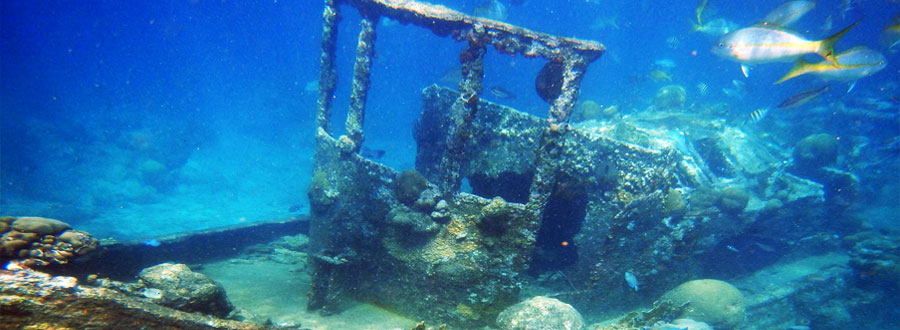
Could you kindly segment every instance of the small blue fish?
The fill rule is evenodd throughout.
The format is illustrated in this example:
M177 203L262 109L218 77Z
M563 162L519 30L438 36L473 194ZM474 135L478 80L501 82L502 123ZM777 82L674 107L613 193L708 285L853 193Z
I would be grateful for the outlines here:
M638 280L635 275L630 272L625 272L625 279L627 283L630 288L634 289L634 291L638 291L639 289L639 285Z
M143 244L149 246L153 247L157 247L161 245L161 243L159 240L155 239L151 239L144 241Z

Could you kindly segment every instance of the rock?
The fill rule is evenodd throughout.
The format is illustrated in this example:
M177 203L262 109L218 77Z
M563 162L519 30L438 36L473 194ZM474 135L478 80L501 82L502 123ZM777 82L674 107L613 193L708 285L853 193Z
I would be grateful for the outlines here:
M686 318L707 323L717 329L732 329L744 322L746 302L741 292L729 283L722 281L710 279L702 279L686 282L664 294L660 300L670 300L676 307L688 303L680 318Z
M158 304L187 312L197 312L212 315L218 317L226 317L234 308L228 299L223 288L205 275L191 271L189 267L183 264L175 264L166 263L143 269L138 276L147 287L162 290L162 296L158 300Z
M750 199L748 194L744 191L738 188L730 187L721 191L721 194L717 204L718 208L725 213L733 214L737 214L743 211L746 207Z
M39 217L19 217L11 223L12 230L23 232L30 232L42 235L52 235L57 234L65 230L70 228L70 226L64 222L58 220Z
M1 217L0 224L5 224L0 227L0 249L0 263L15 260L25 266L43 266L51 264L66 264L72 259L89 253L95 250L99 242L88 233L76 230L71 230L69 225L59 220L37 217Z
M539 296L523 301L506 309L497 317L497 324L501 329L508 330L579 330L584 328L584 322L580 313L571 306L556 299Z
M275 326L266 326L221 319L201 314L185 313L151 303L145 298L139 298L112 288L100 287L80 284L72 277L50 275L29 269L13 267L0 273L0 311L3 329L207 329L262 330L283 329Z
M831 164L837 160L839 146L835 137L825 133L820 133L807 136L796 144L793 153L794 166L798 170L805 172L812 171Z
M404 206L400 206L391 210L387 217L388 219L388 224L397 228L401 231L403 235L422 235L429 236L437 232L441 228L427 215L413 211Z
M394 189L397 199L404 204L411 205L418 199L420 195L427 187L427 179L415 170L409 169L400 173L396 179Z
M3 217L0 217L0 232L6 232L9 228L10 223L14 220L15 220L15 217L12 217L7 216Z
M832 206L836 206L842 209L848 207L856 200L859 195L860 187L860 179L853 173L830 167L823 167L818 171L813 179L819 182L823 183L826 202Z
M900 244L897 236L888 236L872 231L865 231L853 235L849 235L844 238L844 244L849 250L850 260L848 264L854 271L855 280L863 286L888 291L896 291L900 286Z

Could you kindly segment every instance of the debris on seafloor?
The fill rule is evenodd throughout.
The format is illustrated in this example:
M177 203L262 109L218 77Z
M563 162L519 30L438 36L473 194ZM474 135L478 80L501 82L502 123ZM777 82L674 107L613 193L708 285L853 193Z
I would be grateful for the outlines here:
M9 263L6 270L0 270L0 308L3 312L3 325L13 328L64 328L79 329L88 324L97 328L126 328L131 329L152 328L228 329L249 330L282 329L274 326L265 326L223 319L199 313L187 313L156 304L151 292L151 299L144 296L145 291L135 284L128 285L134 292L113 288L112 281L93 278L98 283L107 283L100 286L81 284L73 277L51 275L23 267L16 261Z

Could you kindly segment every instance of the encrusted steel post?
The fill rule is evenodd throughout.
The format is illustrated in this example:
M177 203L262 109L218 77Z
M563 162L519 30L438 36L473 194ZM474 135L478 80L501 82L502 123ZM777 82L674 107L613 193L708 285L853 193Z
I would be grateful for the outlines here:
M535 176L531 186L527 209L539 220L556 182L556 175L559 165L559 154L566 134L569 129L568 122L569 116L575 105L580 89L580 84L589 61L579 54L571 54L563 60L563 72L561 93L555 100L549 111L547 121L550 125L544 130L536 156L535 163Z
M317 104L318 108L317 112L316 121L317 127L321 129L326 133L330 133L330 116L332 103L336 86L337 75L335 64L335 51L337 39L337 33L339 17L338 7L335 3L335 0L325 0L325 8L323 12L323 29L321 46L322 50L320 57L320 74L318 84L319 94Z
M364 121L366 100L370 85L370 72L374 55L374 46L376 35L376 25L378 21L378 16L369 14L368 12L362 12L363 16L360 23L360 30L356 54L356 63L355 61L350 105L345 126L346 135L340 139L342 149L347 152L357 152L362 145L364 139L363 128Z
M458 192L461 184L460 171L460 164L465 156L463 149L466 140L472 138L471 119L477 111L479 96L483 90L482 82L484 74L483 65L483 59L486 52L486 44L489 39L480 28L476 28L468 34L468 47L460 52L459 58L461 63L462 78L459 83L460 96L452 105L450 118L453 124L448 127L446 154L441 158L441 180L436 184L441 188L441 192L446 195L451 195Z

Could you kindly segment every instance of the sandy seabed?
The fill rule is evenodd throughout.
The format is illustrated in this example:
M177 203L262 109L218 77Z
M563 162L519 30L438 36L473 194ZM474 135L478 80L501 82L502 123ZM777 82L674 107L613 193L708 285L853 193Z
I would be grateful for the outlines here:
M305 268L297 265L290 265L267 260L241 259L230 259L203 265L201 272L218 282L224 287L232 303L238 308L243 308L258 316L271 319L274 324L292 324L313 330L334 329L383 330L392 329L411 329L416 322L369 304L358 304L336 315L324 316L306 310L308 289L310 284L310 277Z

